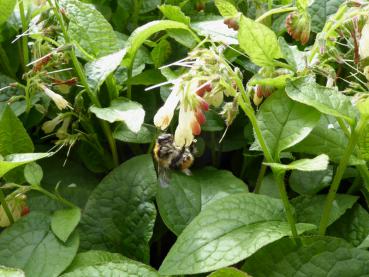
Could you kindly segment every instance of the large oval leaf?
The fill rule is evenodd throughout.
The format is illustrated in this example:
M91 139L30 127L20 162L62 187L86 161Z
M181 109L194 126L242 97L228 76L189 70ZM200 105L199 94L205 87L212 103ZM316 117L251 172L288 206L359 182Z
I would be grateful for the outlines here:
M0 13L0 25L2 25L8 18L11 15L16 4L16 0L0 0L0 8L1 6Z
M322 115L318 124L308 136L301 142L291 148L292 151L318 155L323 153L327 154L332 161L339 162L348 144L348 140L347 138L339 126L335 118L327 115ZM354 155L351 155L349 162L350 165L361 164L364 162Z
M248 193L234 194L213 202L196 217L185 229L178 238L176 242L169 252L160 268L159 273L171 275L188 274L193 274L211 271L234 264L242 260L251 255L262 247L274 241L291 234L290 227L287 222L284 222L284 209L281 201L270 197ZM315 225L305 224L296 224L300 234L303 231L314 229Z
M289 238L285 238L265 247L248 259L243 267L243 270L255 277L278 277L282 276L286 277L307 276L321 277L334 276L348 276L352 277L369 276L369 252L354 248L341 239L329 237L306 237L301 239L301 243L297 244Z
M304 139L312 130L319 121L320 113L313 108L291 100L284 92L278 91L268 98L262 105L260 110L257 115L257 120L269 151L273 157L277 157L281 151L296 144Z
M123 253L126 256L145 261L149 261L149 247L148 243L152 235L156 214L156 210L153 202L156 191L157 183L157 179L152 160L151 155L143 155L131 159L119 166L106 176L92 193L86 205L81 222L81 247L85 250L91 249L104 250Z
M295 198L291 200L291 204L295 207L297 221L300 222L312 223L318 226L321 218L321 211L323 210L326 196L324 195L316 195L314 196L300 196ZM342 194L338 194L335 199L334 204L331 211L329 221L329 225L331 224L344 214L346 210L350 208L354 205L358 198L359 197L348 195Z
M68 32L72 40L76 42L85 51L90 55L94 57L100 57L105 56L119 50L119 45L117 36L109 23L99 11L97 11L93 5L84 3L77 0L63 0L59 2L64 9L69 20Z
M237 178L230 172L223 170L218 170L210 167L200 170L194 171L192 176L187 176L180 173L173 172L171 178L169 187L160 187L157 196L157 202L160 214L166 224L175 234L179 235L183 230L192 220L202 210L213 201L235 193L247 192L247 186L243 181Z
M256 65L263 66L271 66L274 64L274 60L282 57L281 51L275 33L265 25L256 22L251 19L244 16L241 16L239 29L238 34L239 45Z
M11 267L22 268L27 276L48 277L59 276L72 261L77 251L79 243L78 233L74 233L65 244L57 239L50 229L50 217L44 213L36 212L32 212L27 216L19 220L13 225L2 232L0 236L0 264Z
M325 87L321 86L314 82L312 82L310 77L302 77L304 78L299 78L293 81L288 81L286 88L286 92L289 97L294 100L299 102L313 107L323 113L343 118L353 123L358 112L355 109L350 100L350 98L337 91L332 88Z

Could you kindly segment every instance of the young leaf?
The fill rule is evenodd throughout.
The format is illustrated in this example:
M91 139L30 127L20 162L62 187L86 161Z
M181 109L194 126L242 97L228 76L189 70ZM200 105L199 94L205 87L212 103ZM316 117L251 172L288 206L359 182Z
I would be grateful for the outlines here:
M138 131L140 132L135 133L129 130L125 124L120 124L122 125L118 125L113 134L113 137L118 140L131 143L138 143L142 144L149 143L153 141L155 137L156 128L152 126L146 126L142 125L140 130Z
M329 227L327 231L328 235L344 238L345 240L349 242L356 247L360 245L367 237L369 234L369 214L366 209L365 209L359 204L355 204L351 209L347 210L345 214L339 219Z
M27 216L22 218L13 225L2 232L0 236L0 264L11 267L15 267L24 270L26 276L33 276L44 277L59 276L71 262L77 252L79 241L78 233L74 233L66 243L60 242L55 236L50 229L50 217L44 213L36 212L32 212Z
M90 266L81 267L71 272L61 275L61 277L80 277L103 276L124 276L147 277L160 277L160 275L152 268L146 265L132 260L127 259L120 262L108 262Z
M27 182L32 185L40 185L41 181L43 177L43 171L41 166L34 162L33 163L27 164L24 169L24 176Z
M5 277L25 277L25 273L21 270L20 269L12 268L1 266L0 267L0 276Z
M161 5L160 7L159 5L159 9L163 14L164 16L170 20L171 20L184 23L184 24L189 25L190 23L190 18L183 13L180 7L171 5Z
M74 208L59 210L55 211L51 219L51 228L53 232L58 238L64 242L66 242L69 237L72 233L78 224L80 220L81 216L81 211L78 207Z
M301 142L290 149L293 151L317 155L323 153L327 154L332 161L339 162L348 144L348 140L342 130L339 126L335 118L326 115L322 115L320 120L317 126L313 130L308 137ZM365 161L363 161L354 155L351 155L349 162L350 165L362 164Z
M156 215L156 211L154 203L154 197L156 193L157 179L152 160L151 155L143 155L130 159L115 169L105 177L91 194L85 208L80 227L81 235L81 248L85 250L90 249L108 250L115 252L120 252L129 257L145 261L149 261L149 242L152 235Z
M324 188L330 185L332 180L333 174L333 167L329 165L328 169L320 171L308 172L300 171L296 170L291 173L289 180L289 184L292 190L302 195L313 195L317 193Z
M86 252L80 253L77 254L74 259L70 266L67 268L66 272L70 272L82 267L97 265L104 263L111 262L118 262L128 260L128 258L127 258L122 255L118 253L113 253L105 251L97 250L91 250Z
M273 66L274 60L282 57L281 51L275 33L265 25L256 22L251 19L244 16L241 16L239 29L238 34L238 38L240 46L255 64L261 66Z
M9 106L6 107L0 116L0 154L4 156L15 153L22 153L33 152L34 148L33 143L27 132L23 126L22 122L16 116Z
M192 23L191 26L198 34L205 37L209 37L212 41L216 42L220 42L225 44L228 45L237 45L238 43L237 35L237 31L230 29L224 24L223 19L217 19L213 20L209 20L197 22Z
M328 276L365 276L369 274L369 252L354 248L344 241L345 240L329 237L324 237L315 236L311 237L303 237L298 240L302 243L297 243L289 238L284 238L265 247L248 259L242 269L254 277L265 276L275 277L280 276L288 277L303 276L325 277Z
M241 193L228 196L213 202L196 217L185 229L178 238L176 242L170 250L159 270L160 274L170 275L191 274L201 273L210 271L234 264L250 256L264 246L283 237L291 234L289 224L284 221L284 209L281 201L276 199L260 195L248 193ZM299 233L309 230L314 229L315 225L305 224L297 224L297 228Z
M232 0L215 0L215 4L218 9L220 14L224 17L233 17L237 15L238 13L238 11L235 6Z
M292 81L288 81L286 88L286 92L288 96L292 99L296 101L313 107L323 113L337 117L343 118L347 120L352 123L354 122L357 115L357 112L351 102L350 98L335 90L331 88L325 87L319 85L314 82L311 82L311 78L307 77L302 77Z
M294 161L287 165L286 164L276 163L264 163L264 164L276 169L285 171L289 170L310 171L318 171L327 169L329 161L328 155L322 154L312 159L302 159Z
M99 58L110 54L119 50L119 45L117 36L109 22L104 17L93 5L84 3L77 0L61 0L60 5L65 11L65 13L69 20L68 32L72 40L85 50L91 56Z
M298 143L308 136L318 122L319 121L320 113L313 108L291 100L287 96L284 92L279 91L272 94L262 105L257 115L257 120L269 151L273 157L278 156L280 152Z
M190 31L189 27L185 24L179 22L168 20L159 20L157 21L153 21L137 28L131 35L128 40L126 45L127 53L123 60L123 64L128 67L128 68L132 66L137 51L140 47L145 41L147 39L152 35L157 32L169 29L184 29Z
M22 154L15 154L9 155L1 159L1 155L0 158L0 177L4 176L7 172L17 167L43 158L48 157L52 154L50 153L26 153Z
M207 206L214 201L229 195L248 191L245 183L241 180L237 178L230 172L223 170L219 170L209 167L201 170L197 170L193 172L193 176L187 176L183 174L174 172L171 174L170 185L164 188L160 187L156 197L160 214L168 228L172 230L178 236L188 224Z
M323 28L326 22L330 15L334 14L338 9L340 5L345 1L343 0L315 0L312 4L308 9L309 14L310 14L312 19L311 26L312 31L316 33L320 32Z
M0 25L2 25L8 18L12 13L17 1L15 0L0 0L0 8L1 6L0 13Z
M140 130L144 120L145 112L141 104L132 101L128 101L121 98L119 98L112 101L110 107L104 108L99 108L94 106L90 107L90 111L95 114L99 118L105 120L111 123L118 121L123 121L132 132L136 133Z
M295 198L291 200L291 204L295 207L297 221L300 222L312 223L318 226L321 218L321 212L324 206L326 195L316 195L314 196L300 196ZM359 197L349 195L341 194L336 195L335 203L332 207L329 220L329 225L336 221L340 217L344 214L346 210L350 208L354 205L358 198Z
M88 79L87 80L89 86L93 91L98 90L108 76L117 69L121 62L127 50L123 49L119 51L100 58L86 64L85 67L85 72Z

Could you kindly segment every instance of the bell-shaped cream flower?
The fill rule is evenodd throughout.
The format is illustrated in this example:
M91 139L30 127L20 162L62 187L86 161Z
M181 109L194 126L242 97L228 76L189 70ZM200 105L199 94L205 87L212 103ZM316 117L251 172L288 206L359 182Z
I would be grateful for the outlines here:
M187 109L183 106L181 106L179 114L179 118L178 120L179 122L175 132L175 136L174 141L175 141L175 145L179 147L188 146L192 143L194 138L194 134L197 135L200 133L201 129L195 115L195 111L190 109Z
M71 107L68 101L64 99L61 95L56 93L50 89L46 86L42 84L39 84L40 88L44 91L47 96L51 98L51 100L55 103L59 110L62 110L68 107L71 108Z
M173 117L174 113L175 110L181 98L178 89L179 91L179 83L178 83L176 84L175 84L170 95L169 96L166 100L165 104L158 110L154 117L154 125L162 130L166 129L169 125Z
M44 122L41 128L46 134L53 132L57 125L59 125L63 120L63 116L64 115L60 114L51 120Z
M362 30L362 34L360 39L359 42L359 51L360 59L362 60L368 57L369 57L369 21L367 21Z

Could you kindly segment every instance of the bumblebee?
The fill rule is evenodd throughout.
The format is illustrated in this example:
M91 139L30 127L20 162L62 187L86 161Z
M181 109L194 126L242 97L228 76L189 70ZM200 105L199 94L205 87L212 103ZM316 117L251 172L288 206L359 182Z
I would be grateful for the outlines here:
M196 151L195 146L196 140L193 141L190 146L178 147L174 144L173 134L161 134L157 140L153 151L154 157L157 162L158 168L158 176L159 182L161 186L165 187L169 185L169 178L170 170L179 170L183 172L187 175L191 175L191 171L189 169L192 165L194 161L194 155Z

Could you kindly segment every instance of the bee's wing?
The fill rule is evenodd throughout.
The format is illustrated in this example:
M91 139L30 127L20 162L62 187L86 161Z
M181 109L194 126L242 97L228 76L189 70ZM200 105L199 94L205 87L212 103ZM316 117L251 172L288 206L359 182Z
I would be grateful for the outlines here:
M158 166L158 175L159 185L164 188L169 186L170 182L170 170L167 168L160 166Z

